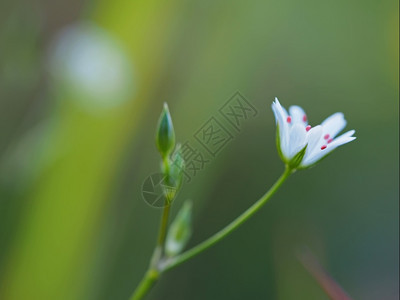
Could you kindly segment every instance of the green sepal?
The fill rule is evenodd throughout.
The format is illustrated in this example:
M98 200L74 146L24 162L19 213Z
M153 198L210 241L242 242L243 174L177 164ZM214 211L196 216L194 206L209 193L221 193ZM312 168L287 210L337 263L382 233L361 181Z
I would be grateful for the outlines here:
M306 152L307 146L309 145L306 145L303 149L296 154L288 163L288 166L292 169L297 169L297 168L301 163L303 159Z
M181 152L181 148L179 144L178 144L176 149L174 153L171 158L166 158L162 161L161 166L161 170L164 176L164 194L167 200L168 204L172 203L176 195L179 191L182 185L185 166L185 163Z
M188 200L183 205L179 211L176 217L172 223L169 229L166 239L165 251L167 256L171 257L175 256L181 252L187 244L192 233L191 225L192 213L192 202Z
M172 152L175 146L175 134L172 121L168 107L169 106L164 102L164 107L159 119L156 135L156 145L162 157L165 158Z
M171 159L172 163L170 167L170 171L169 175L171 183L176 189L180 189L180 188L182 184L185 166L185 162L183 157L182 155L181 146L178 144L177 148L174 153Z

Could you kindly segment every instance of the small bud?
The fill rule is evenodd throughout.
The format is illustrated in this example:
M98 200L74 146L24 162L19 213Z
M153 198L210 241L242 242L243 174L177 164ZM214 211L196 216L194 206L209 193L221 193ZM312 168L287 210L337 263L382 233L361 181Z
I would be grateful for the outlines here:
M175 146L175 135L171 118L168 107L168 105L164 102L164 107L162 112L158 123L158 127L156 135L156 144L159 151L162 157L165 158L171 153Z
M181 208L177 215L175 219L172 223L168 232L166 242L166 246L165 250L167 255L170 257L174 256L180 253L186 245L192 233L191 229L192 201L186 201Z

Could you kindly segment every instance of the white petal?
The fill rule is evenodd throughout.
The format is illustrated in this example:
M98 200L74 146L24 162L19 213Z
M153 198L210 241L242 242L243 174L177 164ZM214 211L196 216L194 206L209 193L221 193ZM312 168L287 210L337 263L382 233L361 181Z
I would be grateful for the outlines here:
M339 132L343 130L347 123L344 117L343 113L338 112L332 115L322 122L321 126L323 127L323 133L324 135L329 134L330 138L334 138Z
M284 117L284 120L286 120L288 116L288 114L286 110L280 103L277 97L275 97L275 103L278 109L279 110L281 111Z
M289 142L289 154L288 158L292 158L293 157L305 147L306 143L306 137L307 133L305 129L305 126L301 124L295 124L291 127L290 131Z
M319 151L315 152L310 156L303 160L302 165L304 167L310 166L318 161L333 150L335 148L327 148L323 150L319 149Z
M289 148L288 144L289 136L289 125L286 120L287 118L287 113L285 109L281 106L277 98L275 98L275 102L273 102L272 107L276 120L279 126L280 141L280 145L282 153L285 157L289 157Z
M345 133L337 138L332 142L326 145L327 146L325 149L321 150L321 148L317 149L313 151L312 155L304 159L303 158L302 166L308 166L313 164L321 159L332 151L338 147L342 145L350 142L357 138L355 137L350 136L355 133L354 129Z
M292 119L292 123L294 124L298 123L302 123L306 125L308 124L307 121L307 117L305 112L301 107L297 106L292 106L289 108L289 112Z
M276 120L276 123L278 123L280 118L281 118L281 114L278 112L277 107L275 102L273 102L271 106Z
M303 161L302 166L304 162L308 160L313 154L315 152L320 148L319 143L321 139L323 132L322 126L318 125L310 129L308 133L307 134L307 144L308 144L305 155L303 159Z
M332 143L328 144L328 147L333 147L335 148L342 145L352 141L357 138L352 136L355 132L355 130L351 130L343 134L335 139L334 139Z
M352 130L348 131L340 136L335 139L338 139L342 137L351 137L355 132L355 130Z

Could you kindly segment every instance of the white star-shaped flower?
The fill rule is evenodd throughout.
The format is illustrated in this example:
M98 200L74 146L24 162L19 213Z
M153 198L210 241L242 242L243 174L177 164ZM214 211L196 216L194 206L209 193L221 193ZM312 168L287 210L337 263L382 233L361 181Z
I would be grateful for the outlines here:
M314 126L308 125L307 115L301 107L297 106L291 106L288 113L284 107L283 108L276 97L272 107L276 120L278 133L277 140L278 151L285 163L294 169L301 169L310 167L319 161L335 149L340 146L352 141L357 137L352 137L356 130L351 130L337 137L336 137L344 128L346 124L343 113L335 113L322 122L321 125Z

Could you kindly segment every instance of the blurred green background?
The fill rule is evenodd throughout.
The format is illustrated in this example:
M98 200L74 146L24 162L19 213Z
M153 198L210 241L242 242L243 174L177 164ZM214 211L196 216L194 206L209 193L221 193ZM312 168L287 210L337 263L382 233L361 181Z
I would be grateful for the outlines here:
M194 201L193 237L189 245L195 245L227 224L263 194L284 169L275 149L275 123L270 105L276 95L285 107L296 103L306 109L311 124L317 124L335 111L343 111L348 121L347 129L356 129L357 140L341 148L315 168L295 174L258 214L225 240L194 259L166 274L147 299L327 299L326 295L296 258L296 249L307 246L336 281L355 299L399 299L398 245L399 174L398 87L398 2L393 0L377 1L275 1L156 1L99 0L89 1L0 1L0 300L36 299L127 299L145 271L154 246L161 211L147 205L141 197L141 186L146 177L159 169L159 158L154 142L156 124L164 101L168 102L179 142L192 141L194 133L212 116L220 117L218 111L237 90L256 107L259 115L247 119L237 133L227 123L235 138L184 187L173 207L173 216L186 198Z

